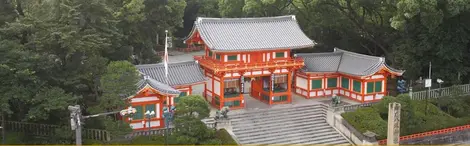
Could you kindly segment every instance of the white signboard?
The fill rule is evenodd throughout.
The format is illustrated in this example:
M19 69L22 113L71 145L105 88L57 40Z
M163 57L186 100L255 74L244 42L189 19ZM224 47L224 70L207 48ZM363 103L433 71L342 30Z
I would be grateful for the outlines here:
M432 83L431 81L433 80L429 79L426 79L425 82L425 87L431 87Z

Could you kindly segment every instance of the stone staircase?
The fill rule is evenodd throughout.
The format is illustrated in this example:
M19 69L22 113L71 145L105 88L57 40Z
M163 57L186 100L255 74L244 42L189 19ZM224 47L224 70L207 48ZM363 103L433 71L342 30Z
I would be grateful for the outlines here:
M326 111L328 107L323 104L316 104L314 105L302 105L285 108L274 108L259 110L253 110L228 116L231 120L232 131L240 144L350 144L344 137L326 122Z

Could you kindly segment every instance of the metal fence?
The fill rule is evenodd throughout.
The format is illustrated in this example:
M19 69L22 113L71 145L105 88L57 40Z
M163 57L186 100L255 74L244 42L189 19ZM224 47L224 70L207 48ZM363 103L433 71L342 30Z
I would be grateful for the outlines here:
M423 91L415 92L412 93L411 99L416 100L425 100L427 97L432 98L437 98L445 96L449 96L453 94L454 93L469 94L470 92L470 84L466 84L462 85L458 85L444 88L433 89L428 91L428 90Z
M456 93L461 95L465 95L470 94L470 84L466 84L462 85L457 85L449 87L435 89L423 91L414 92L410 93L412 94L411 99L414 100L424 100L427 98L431 99L433 98L437 98L447 96L449 96ZM355 104L336 107L333 108L335 112L349 112L357 110L359 108L365 107L369 107L378 102L370 102L372 103Z
M25 122L9 121L5 121L4 120L5 124L3 127L6 131L13 132L19 132L24 133L35 136L56 136L57 129L58 130L65 130L60 127L61 126L55 125L44 124L30 123ZM104 141L109 141L110 139L110 134L108 131L97 129L82 129L83 137L85 139ZM66 129L69 130L71 129Z

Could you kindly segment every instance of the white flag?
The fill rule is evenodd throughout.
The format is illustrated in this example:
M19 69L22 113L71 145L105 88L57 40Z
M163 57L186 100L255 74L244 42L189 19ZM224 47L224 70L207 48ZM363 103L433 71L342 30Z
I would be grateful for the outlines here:
M168 60L169 62L168 57L168 38L165 34L165 48L164 57L163 62L164 60L165 73L165 77L168 78Z

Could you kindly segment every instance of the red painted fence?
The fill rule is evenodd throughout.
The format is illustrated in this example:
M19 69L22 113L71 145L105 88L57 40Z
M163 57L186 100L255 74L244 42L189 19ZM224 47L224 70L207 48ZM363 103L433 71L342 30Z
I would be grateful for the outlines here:
M436 135L443 134L460 131L467 130L469 130L470 128L470 124L468 125L467 125L455 127L443 129L432 131L421 133L404 136L402 136L400 137L400 141L407 140L415 139L420 138ZM383 139L385 140L379 140L378 143L380 145L384 145L387 143L387 139Z

